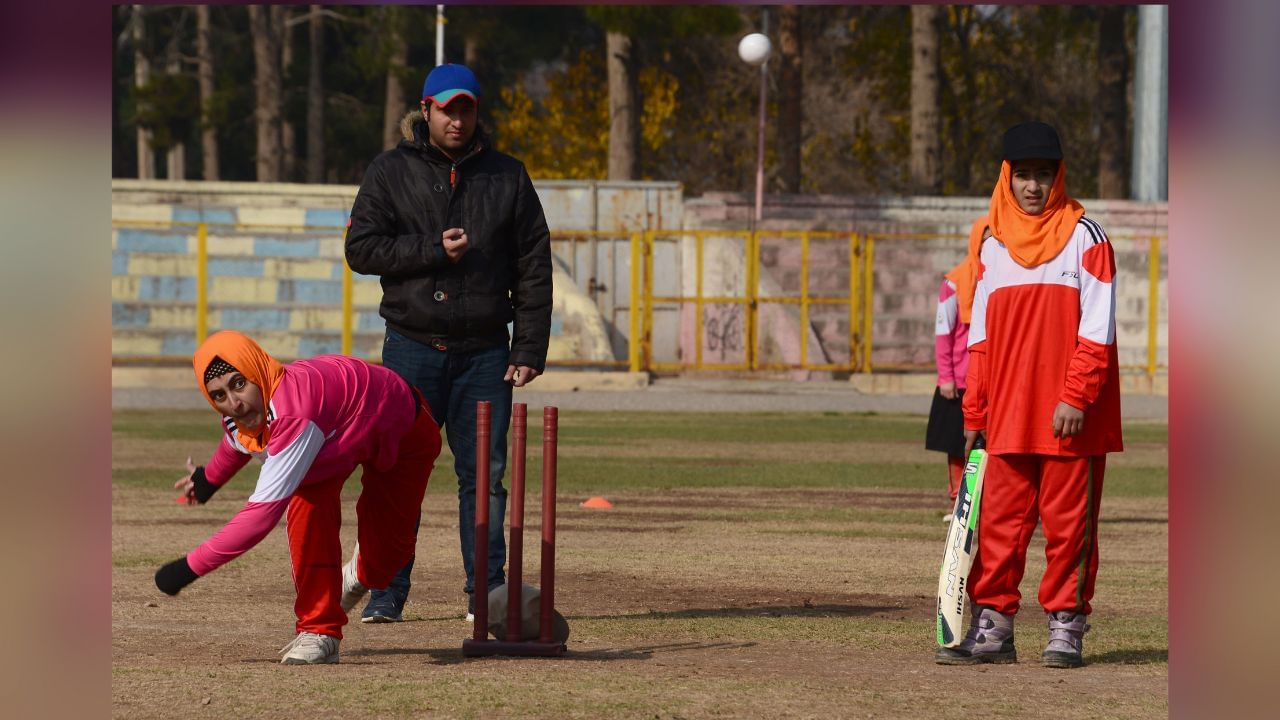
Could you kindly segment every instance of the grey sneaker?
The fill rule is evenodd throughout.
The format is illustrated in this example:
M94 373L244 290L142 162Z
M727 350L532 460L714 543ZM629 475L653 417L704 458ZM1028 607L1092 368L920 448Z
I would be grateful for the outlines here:
M307 632L301 632L289 643L279 651L283 656L281 664L333 664L339 662L339 638Z
M356 566L359 551L358 543L351 559L342 569L342 593L340 604L344 612L348 612L357 605L368 591L367 587L360 582L357 575Z
M1086 623L1087 615L1068 611L1059 611L1048 614L1049 632L1049 641L1042 655L1042 666L1053 668L1077 668L1084 664L1082 655L1083 645L1083 636L1091 627Z
M956 648L939 648L935 654L935 662L944 665L965 665L985 663L1006 664L1016 662L1013 627L1014 616L1001 614L989 607L975 605L970 626L966 636Z

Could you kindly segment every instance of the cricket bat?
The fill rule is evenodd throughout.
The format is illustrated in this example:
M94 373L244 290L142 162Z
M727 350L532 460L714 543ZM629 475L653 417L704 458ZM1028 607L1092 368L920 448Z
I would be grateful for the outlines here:
M953 647L959 644L964 634L960 631L967 599L967 581L973 558L978 549L977 536L984 475L988 460L983 437L979 436L969 454L946 539L943 559L938 580L936 638L940 646Z

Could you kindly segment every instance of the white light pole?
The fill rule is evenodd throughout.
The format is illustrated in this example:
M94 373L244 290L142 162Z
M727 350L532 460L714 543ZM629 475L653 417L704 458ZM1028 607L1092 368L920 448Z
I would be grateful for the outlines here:
M738 50L741 59L751 65L760 67L760 83L758 125L758 136L754 224L757 228L762 218L764 178L764 156L767 82L766 66L772 50L772 45L767 35L760 33L751 33L740 39Z
M445 6L437 3L436 8L436 64L438 66L444 64L444 28L446 20L445 15Z

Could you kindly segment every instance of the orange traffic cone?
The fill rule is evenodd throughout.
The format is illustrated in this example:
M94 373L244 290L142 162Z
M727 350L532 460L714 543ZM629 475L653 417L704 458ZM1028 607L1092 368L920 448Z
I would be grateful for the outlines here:
M612 503L603 497L598 496L594 496L579 504L584 508L601 509L610 509L614 507Z

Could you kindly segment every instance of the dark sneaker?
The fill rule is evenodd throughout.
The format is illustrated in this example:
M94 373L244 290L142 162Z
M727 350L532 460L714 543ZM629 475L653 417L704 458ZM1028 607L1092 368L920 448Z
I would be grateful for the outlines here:
M1083 645L1083 635L1091 628L1086 622L1088 616L1070 611L1059 611L1048 614L1049 630L1049 641L1042 656L1042 666L1053 668L1077 668L1084 664L1082 655Z
M363 611L361 619L361 623L389 623L402 621L403 600L399 600L394 588L382 591L372 590L370 599Z
M939 648L935 654L935 662L944 665L967 665L984 663L1005 664L1016 662L1016 650L1014 644L1013 624L1014 616L1001 614L989 607L975 606L968 632L960 644L953 648Z

